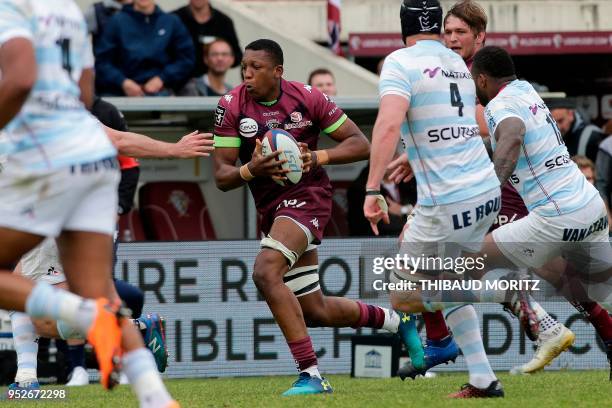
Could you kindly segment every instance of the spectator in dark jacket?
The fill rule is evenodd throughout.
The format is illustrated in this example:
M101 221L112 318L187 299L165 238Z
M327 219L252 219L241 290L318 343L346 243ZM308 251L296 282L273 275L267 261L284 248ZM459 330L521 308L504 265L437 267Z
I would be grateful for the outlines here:
M574 98L566 98L556 99L545 100L561 134L570 156L581 155L585 156L595 162L598 155L599 145L606 135L601 129L594 125L590 124L586 118L576 109L577 103Z
M132 0L103 0L95 3L85 10L84 14L87 24L89 33L92 35L92 41L94 48L98 45L99 41L108 22L114 15L121 10L124 5L132 3Z
M181 87L189 78L194 66L194 49L189 34L179 19L174 15L163 12L152 0L135 0L132 5L127 5L110 19L98 45L95 49L96 61L96 84L100 95L143 96L149 95L160 96L172 94L173 90Z
M204 46L219 38L225 39L231 46L233 51L234 59L233 67L237 66L242 59L242 53L232 20L228 16L212 7L208 0L190 0L188 5L173 11L181 20L191 35L196 52L196 62L192 77L199 77L207 72L208 68L204 62L203 55Z

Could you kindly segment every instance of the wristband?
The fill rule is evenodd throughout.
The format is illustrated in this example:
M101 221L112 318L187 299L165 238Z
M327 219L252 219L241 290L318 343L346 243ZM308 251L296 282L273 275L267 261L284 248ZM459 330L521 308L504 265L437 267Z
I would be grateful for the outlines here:
M366 191L366 196L370 196L371 195L375 196L377 195L381 195L381 191L379 190L375 190L371 189Z
M248 182L255 178L248 167L248 164L245 164L241 166L239 170L240 176L243 180Z
M319 166L324 165L329 163L329 156L327 150L318 150L314 152L316 155L317 161L317 165Z

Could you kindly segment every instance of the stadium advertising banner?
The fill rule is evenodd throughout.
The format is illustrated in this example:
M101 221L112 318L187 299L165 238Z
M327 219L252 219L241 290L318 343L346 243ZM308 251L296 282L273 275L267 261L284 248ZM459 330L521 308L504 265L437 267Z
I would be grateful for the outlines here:
M167 320L167 338L170 356L168 377L209 377L295 374L295 366L287 346L264 300L259 296L251 279L252 266L259 249L259 241L211 241L205 242L147 243L121 244L115 275L140 287L145 293L145 312L160 312ZM381 276L372 273L372 257L377 255L390 256L395 246L395 239L339 239L325 241L319 249L321 286L328 295L343 296L385 306L390 305L386 293L374 289L380 286ZM517 322L497 304L475 305L480 317L484 343L494 370L508 370L513 366L531 360L535 347L519 330ZM606 367L607 363L603 348L592 328L567 302L546 302L541 304L553 315L576 333L576 342L570 352L564 353L552 363L552 368L592 369ZM355 334L372 334L373 330L318 328L310 331L323 373L351 373L351 336ZM462 358L439 370L466 370ZM371 351L365 346L364 353Z
M612 53L612 32L608 31L598 32L552 32L530 33L487 33L486 37L487 45L496 45L504 48L512 55L574 54ZM386 55L405 46L399 33L350 33L348 42L351 55L358 57L377 57Z

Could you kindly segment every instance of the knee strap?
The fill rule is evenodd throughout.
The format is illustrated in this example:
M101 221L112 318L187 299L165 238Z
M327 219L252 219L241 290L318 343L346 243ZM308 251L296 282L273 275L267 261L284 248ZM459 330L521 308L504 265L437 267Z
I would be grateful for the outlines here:
M289 249L282 243L274 239L268 235L268 236L262 239L260 244L261 248L267 248L275 250L281 252L288 262L290 270L298 260L299 256L296 252Z

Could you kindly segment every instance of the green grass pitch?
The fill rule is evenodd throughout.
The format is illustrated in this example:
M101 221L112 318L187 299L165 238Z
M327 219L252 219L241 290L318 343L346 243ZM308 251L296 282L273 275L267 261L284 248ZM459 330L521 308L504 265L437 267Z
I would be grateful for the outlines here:
M546 372L530 376L512 376L505 374L499 375L506 392L506 398L485 400L449 400L446 395L457 390L467 379L467 373L440 374L436 378L402 382L399 378L383 379L353 379L345 375L332 375L328 377L335 391L333 395L319 395L287 398L280 395L296 377L263 377L207 379L169 380L165 382L173 396L180 401L183 408L196 407L233 408L272 407L306 408L321 407L375 407L414 407L425 408L443 406L464 406L475 407L486 406L522 408L533 407L612 407L612 383L608 381L608 371L563 371L559 372ZM128 386L121 386L110 392L105 392L98 384L70 389L66 401L56 401L29 403L19 402L19 406L82 407L119 407L124 408L137 407L137 401ZM4 406L12 406L5 401Z

